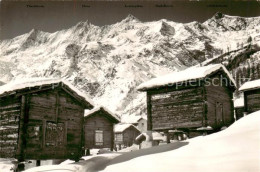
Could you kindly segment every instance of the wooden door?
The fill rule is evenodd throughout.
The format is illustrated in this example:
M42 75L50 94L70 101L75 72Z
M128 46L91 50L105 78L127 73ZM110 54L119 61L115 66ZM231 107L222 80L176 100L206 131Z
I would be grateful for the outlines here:
M58 123L48 122L46 123L46 127L45 146L48 147L57 147L64 146L65 144L65 127L64 123Z
M224 121L223 118L224 120L223 115L223 104L220 102L216 102L216 125L222 125Z
M84 139L85 143L85 148L86 148L90 149L94 147L94 136L95 138L94 133L94 131L90 129L94 126L88 125L84 125L84 134L85 138L84 136L85 141Z
M95 145L98 146L103 146L103 131L101 130L95 130Z

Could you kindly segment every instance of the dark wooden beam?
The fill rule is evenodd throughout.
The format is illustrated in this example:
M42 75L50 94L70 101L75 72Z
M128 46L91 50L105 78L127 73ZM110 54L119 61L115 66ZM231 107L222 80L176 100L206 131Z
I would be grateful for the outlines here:
M208 119L207 115L208 111L207 96L206 88L207 87L203 86L203 93L204 103L203 107L204 111L203 109L204 114L202 118L202 120L203 126L207 127L208 123L208 121L207 117Z
M66 121L64 125L65 125L65 129L64 134L65 135L64 138L64 145L67 146L67 133L68 125L68 121Z
M57 124L57 120L59 116L60 106L60 99L59 92L56 93L56 98L55 111L56 111L55 114L55 121Z
M40 160L36 160L36 166L40 166L41 165L41 161Z
M152 130L152 114L151 107L152 109L151 102L151 95L148 91L147 94L147 128L148 132L150 130Z
M24 151L26 147L26 134L28 118L28 104L27 106L28 101L28 97L23 95L21 98L21 113L19 121L19 126L18 141L17 156L18 161L24 161Z
M114 133L112 128L111 133L111 146L110 150L113 151L114 147Z
M46 130L46 120L44 119L41 121L43 122L42 129L42 135L43 133L42 137L43 141L42 139L42 149L45 149L45 144L46 146L45 140L46 132L45 134Z
M80 148L79 149L80 153L79 156L81 156L77 158L80 158L83 154L84 149L85 151L84 147L85 149L85 134L84 129L85 131L84 126L84 115L81 117L80 125L82 126L81 129L81 137ZM81 113L84 114L84 109L83 109Z
M248 95L246 91L244 93L244 112L247 113L248 113L248 102L247 97Z

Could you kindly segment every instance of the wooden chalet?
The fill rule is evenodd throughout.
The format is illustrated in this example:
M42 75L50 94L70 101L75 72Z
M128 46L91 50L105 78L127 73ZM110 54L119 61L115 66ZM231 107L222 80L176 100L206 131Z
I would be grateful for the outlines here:
M132 124L138 128L141 132L146 132L147 130L147 117L139 116L131 115L129 116L128 116L124 118L121 119L122 123L128 123Z
M147 130L147 119L143 117L140 117L137 121L137 123L135 123L135 126L142 132L146 132Z
M255 80L244 83L240 88L239 91L242 91L244 95L244 112L248 114L254 112L259 111L260 109L260 79L256 80Z
M234 80L224 66L220 64L199 67L193 67L180 72L176 72L168 75L153 79L140 85L138 88L139 91L146 91L147 95L147 108L148 130L158 131L162 131L166 133L170 130L175 131L183 131L190 137L200 135L203 129L208 130L212 127L212 132L219 130L224 126L228 126L234 121L233 110L233 93L236 88L236 85Z
M135 141L136 137L142 133L133 125L131 124L118 124L114 126L115 140L115 147L119 148L119 151L121 148L128 147L132 146Z
M234 100L234 102L235 116L236 120L237 120L243 117L244 115L244 98L241 98Z
M11 82L0 87L0 158L15 158L20 161L29 160L63 159L77 159L81 158L83 131L84 110L93 108L92 102L83 94L68 82L58 79L31 79L31 80L20 82Z
M86 112L85 115L84 120L84 124L85 144L85 149L100 148L110 148L112 151L114 147L114 134L113 129L115 124L119 123L120 121L119 117L111 112L107 109L103 107L98 107L94 109Z

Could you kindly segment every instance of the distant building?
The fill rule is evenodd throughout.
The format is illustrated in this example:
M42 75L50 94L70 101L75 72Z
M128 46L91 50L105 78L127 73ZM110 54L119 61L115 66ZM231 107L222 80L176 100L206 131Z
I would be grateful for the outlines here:
M84 127L85 143L85 147L86 149L99 148L109 148L113 151L114 143L114 134L113 129L115 124L119 123L120 120L119 117L107 109L103 107L98 107L94 109L89 111L86 111L84 119Z
M201 132L212 132L220 130L224 126L229 126L234 121L234 117L233 113L234 109L233 104L233 93L236 88L236 85L234 80L224 66L219 64L200 67L193 67L180 72L176 72L168 75L153 79L140 85L138 88L139 91L146 91L147 95L147 106L148 130L169 133L169 130L176 131L183 131L189 138L201 134ZM210 129L213 131L208 131Z
M139 120L137 122L136 124L135 122L135 126L142 132L146 132L147 130L147 119L143 117L139 118Z
M128 116L122 119L123 124L124 123L128 123L132 124L138 128L141 132L146 132L147 130L147 117L139 116L129 115L131 116Z
M236 99L234 102L235 114L236 120L237 120L243 117L244 115L244 98L242 97L243 98Z
M82 155L82 142L83 134L82 130L84 117L84 109L93 109L93 102L77 89L69 83L63 80L55 79L32 79L19 82L11 82L0 87L0 158L15 158L19 161L30 160L63 159L73 159L78 160Z
M136 137L141 133L139 129L137 129L134 125L130 124L118 124L114 126L115 140L115 146L119 149L126 147L128 147L132 146L135 141Z
M248 114L251 113L255 112L259 110L260 110L260 79L256 80L255 80L244 83L240 88L239 91L242 91L244 95L244 112Z

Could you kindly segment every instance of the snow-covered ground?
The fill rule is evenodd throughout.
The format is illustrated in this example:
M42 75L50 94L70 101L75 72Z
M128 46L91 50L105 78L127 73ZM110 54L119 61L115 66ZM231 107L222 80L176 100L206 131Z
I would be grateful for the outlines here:
M128 147L124 149L117 151L120 152L130 152L134 151L139 150L139 145L134 144L130 147Z
M260 171L260 111L258 111L242 118L226 129L220 132L211 135L199 137L181 142L177 142L173 143L135 151L127 153L112 153L83 157L84 161L76 163L69 161L64 162L59 165L51 165L32 168L26 171L27 172L55 171L90 172L98 171L109 172L134 172L147 172L145 171L153 172L164 171L162 172L172 171L176 172L180 171L191 172L212 171L220 172L218 171L239 172L256 172ZM8 171L12 166L8 161L3 162L3 160L0 164L0 171Z
M53 172L51 171L60 172L81 172L98 171L95 169L100 168L101 168L106 165L106 163L110 161L112 159L120 155L122 155L118 153L107 153L109 154L104 154L89 156L83 157L84 160L80 161L76 163L74 161L68 160L67 160L58 165L48 165L37 167L32 168L25 171L26 172Z
M178 149L166 152L135 158L131 160L109 166L103 172L132 172L147 171L152 172L165 171L163 172L172 171L176 172L181 171L189 172L214 171L242 172L246 171L255 172L260 171L260 110L247 116L236 122L227 129L217 133L204 137L203 136L192 139L189 140L189 144Z
M0 171L3 172L13 172L13 169L17 168L15 167L17 166L13 163L14 159L6 159L0 158Z

